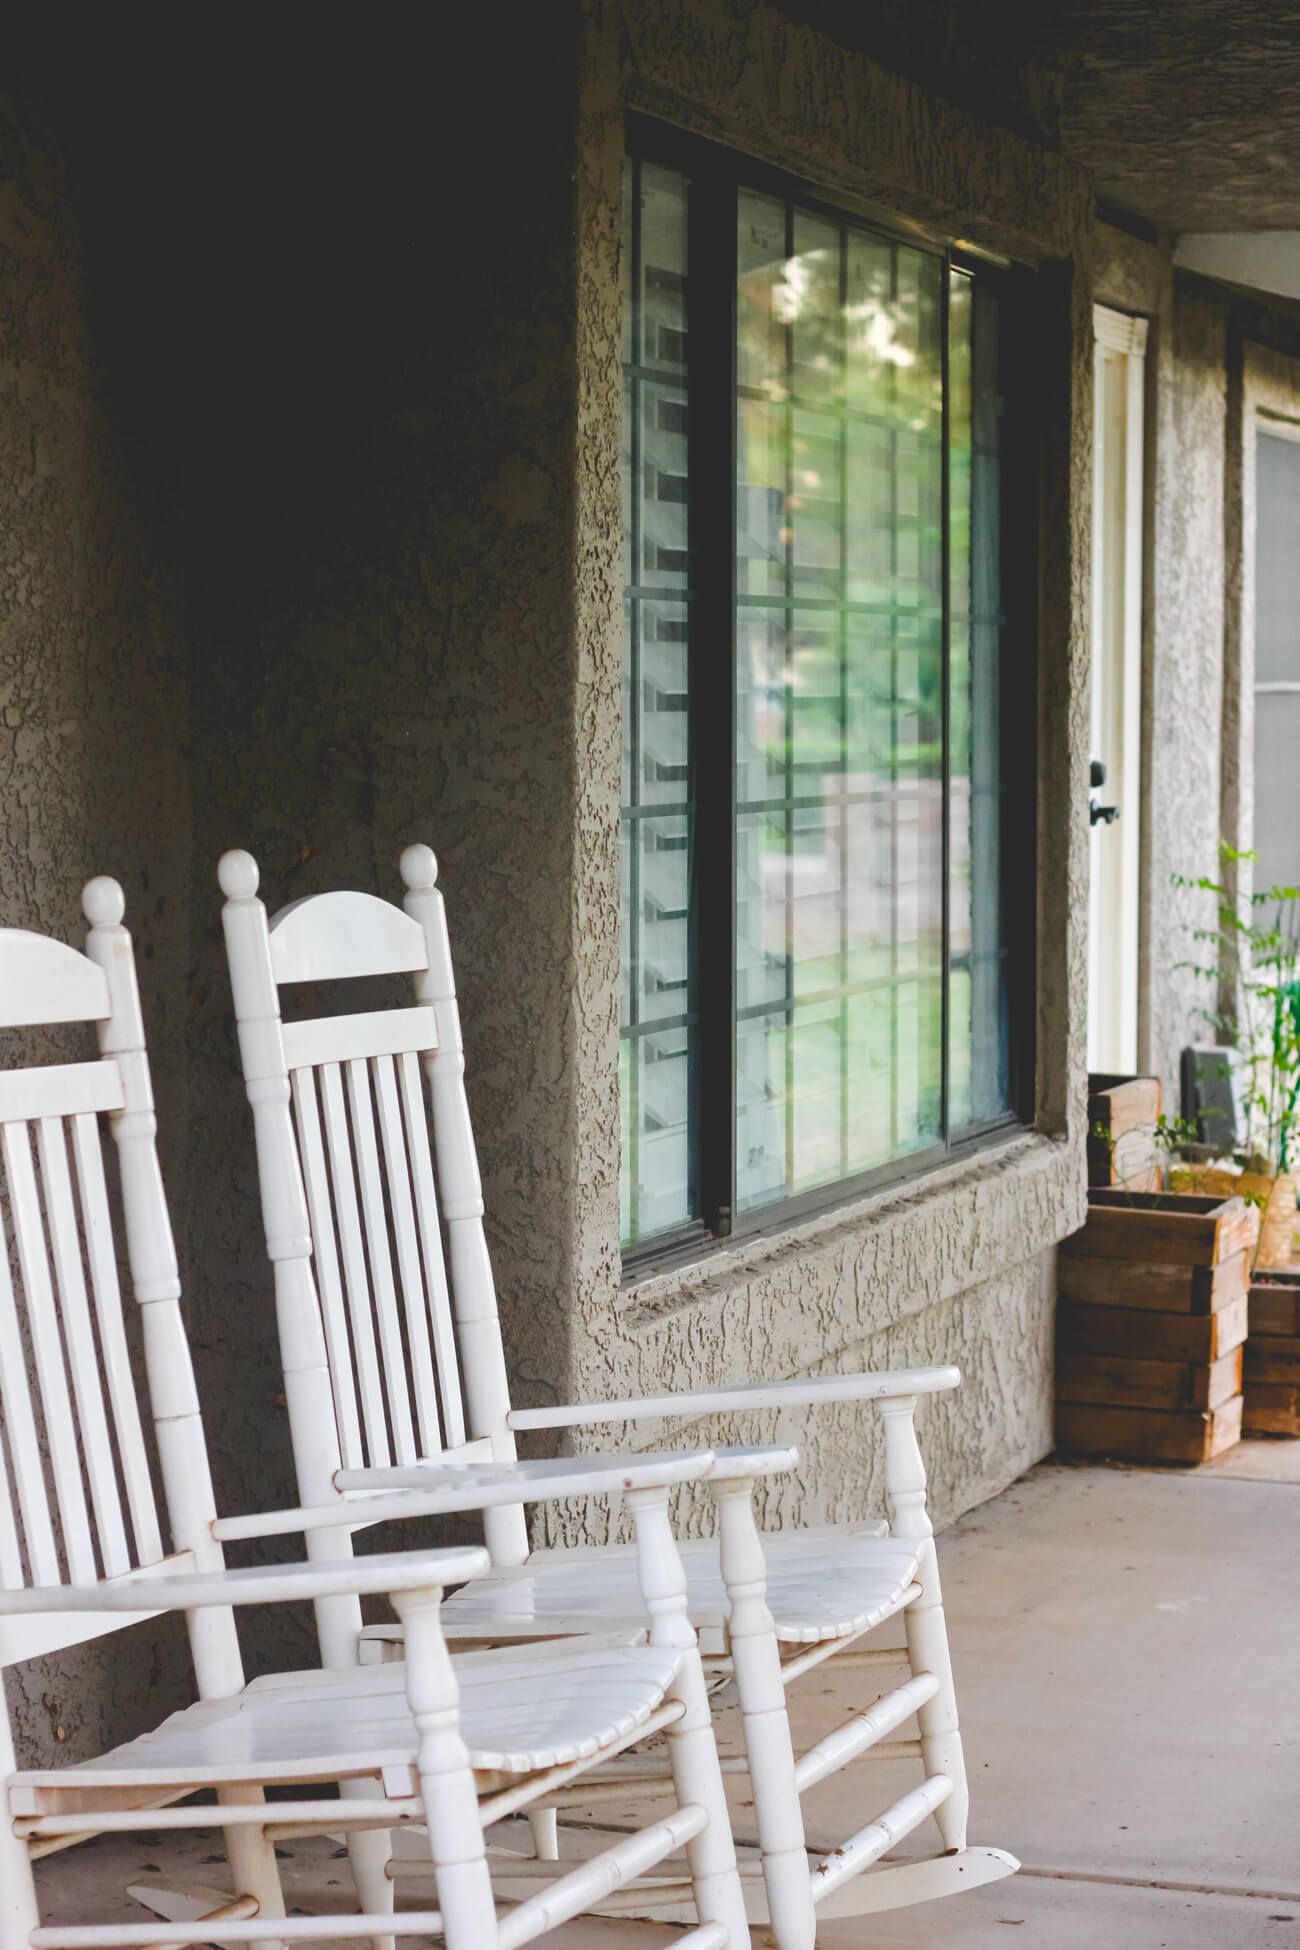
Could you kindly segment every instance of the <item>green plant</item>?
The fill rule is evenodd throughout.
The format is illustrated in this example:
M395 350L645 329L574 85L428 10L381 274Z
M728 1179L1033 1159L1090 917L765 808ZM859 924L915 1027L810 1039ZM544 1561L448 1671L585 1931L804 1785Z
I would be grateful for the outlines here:
M1172 876L1176 888L1213 895L1217 908L1214 927L1189 925L1186 931L1197 946L1194 959L1175 964L1211 986L1212 1003L1198 1011L1220 1041L1236 1048L1244 1129L1239 1134L1239 1152L1248 1169L1286 1174L1295 1158L1300 1134L1300 952L1296 909L1300 888L1275 886L1244 899L1228 884L1228 872L1219 878ZM1255 855L1220 842L1220 869L1232 869L1255 860Z
M1141 1135L1147 1137L1153 1151L1167 1155L1180 1154L1188 1144L1196 1142L1199 1136L1196 1123L1179 1118L1171 1118L1162 1113L1153 1123L1136 1126L1127 1135ZM1106 1121L1098 1121L1089 1127L1089 1138L1105 1149L1109 1157L1113 1159L1118 1143ZM1130 1186L1121 1181L1114 1189L1131 1190ZM1162 1192L1154 1195L1157 1199L1167 1194Z

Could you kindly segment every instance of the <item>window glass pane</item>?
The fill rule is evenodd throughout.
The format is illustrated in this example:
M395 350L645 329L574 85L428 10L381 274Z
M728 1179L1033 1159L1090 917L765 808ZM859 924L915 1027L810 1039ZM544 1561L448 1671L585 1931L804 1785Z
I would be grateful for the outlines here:
M738 1217L861 1174L940 1153L946 1142L1004 1119L1010 1100L1007 958L1003 907L1001 404L997 282L808 204L710 180L701 224L726 215L734 187L737 258L734 532L735 637L691 654L697 595L701 628L726 600L726 559L691 559L690 400L725 409L728 381L721 319L691 338L687 174L633 158L625 188L623 517L627 590L622 771L621 1214L626 1247L672 1233L699 1218L699 1034L735 1043L734 1210ZM732 832L697 829L693 766L713 722L695 726L691 669L713 671L734 689ZM696 851L711 883L734 845L735 989L708 968L707 1023L698 1021Z
M1009 1107L1009 1023L1000 873L1002 776L1000 756L1000 525L1001 467L998 320L996 294L955 270L949 281L950 455L950 658L949 1135L1002 1117Z
M741 193L738 217L737 662L738 1210L753 1209L940 1142L943 1134L943 454L942 263L932 256L872 238L812 212Z
M694 1015L690 906L693 817L690 746L687 429L688 361L686 222L688 185L681 173L634 161L628 166L624 251L625 307L624 513L627 573L622 792L621 1207L623 1241L628 1246L683 1224L694 1215L691 1106Z

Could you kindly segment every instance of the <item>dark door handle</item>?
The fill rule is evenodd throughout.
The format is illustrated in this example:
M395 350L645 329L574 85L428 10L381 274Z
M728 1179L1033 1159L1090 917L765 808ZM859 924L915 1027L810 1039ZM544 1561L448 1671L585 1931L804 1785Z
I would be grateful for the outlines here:
M1090 824L1094 826L1099 823L1113 824L1119 817L1121 809L1116 805L1105 806L1098 804L1096 800L1090 799Z

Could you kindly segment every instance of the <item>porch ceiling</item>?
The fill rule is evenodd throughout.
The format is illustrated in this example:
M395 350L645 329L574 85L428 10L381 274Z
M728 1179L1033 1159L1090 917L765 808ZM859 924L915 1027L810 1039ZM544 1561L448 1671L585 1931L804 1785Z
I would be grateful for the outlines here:
M1039 59L1063 74L1061 145L1091 169L1102 197L1169 231L1251 231L1300 228L1300 6L1286 0L1080 0L1076 4L1042 10Z
M784 0L786 9L847 47L857 49L993 121L1071 155L1092 173L1100 199L1168 232L1300 229L1300 4L1295 0L872 0Z

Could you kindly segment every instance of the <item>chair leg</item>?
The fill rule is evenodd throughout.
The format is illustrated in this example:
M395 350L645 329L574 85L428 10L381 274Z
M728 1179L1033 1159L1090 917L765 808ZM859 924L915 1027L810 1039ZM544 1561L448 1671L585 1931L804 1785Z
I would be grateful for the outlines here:
M224 1831L224 1842L235 1894L252 1896L257 1899L260 1917L283 1918L286 1914L279 1868L274 1847L261 1828L240 1824ZM260 1790L245 1785L217 1789L218 1804L225 1799L242 1806L262 1797ZM268 1809L268 1819L273 1817L273 1810Z
M667 1729L667 1745L678 1805L701 1805L709 1816L705 1828L687 1844L687 1857L700 1924L722 1923L732 1946L746 1946L750 1939L725 1790L713 1728L712 1712L695 1633L689 1621L686 1602L687 1583L669 1516L666 1488L629 1490L626 1499L635 1521L640 1585L652 1617L650 1643L679 1649L684 1656L669 1696L683 1701L684 1715Z
M816 1919L780 1654L766 1597L766 1562L754 1517L751 1481L729 1480L712 1485L718 1506L721 1569L730 1604L728 1636L740 1709L768 1904L769 1922L778 1950L814 1950Z
M948 1851L965 1848L969 1798L932 1526L926 1506L926 1475L914 1429L915 1396L888 1397L878 1403L884 1424L887 1498L893 1534L915 1544L918 1554L918 1577L923 1592L903 1613L912 1673L931 1671L939 1679L939 1690L917 1715L925 1774L944 1773L953 1781L953 1792L934 1816Z
M377 1916L393 1909L395 1902L395 1885L386 1872L391 1855L391 1830L363 1830L349 1833L345 1837L361 1912ZM340 1797L343 1802L352 1797L366 1798L376 1793L377 1784L374 1780L365 1779L340 1782ZM396 1950L396 1938L392 1936L370 1938L372 1950Z
M530 1809L528 1816L536 1859L550 1861L559 1861L558 1830L558 1810L552 1809Z
M15 1770L16 1762L2 1701L0 1699L0 1950L29 1950L31 1932L40 1926L31 1859L26 1842L14 1834L9 1812L7 1783Z
M957 1851L966 1848L969 1794L947 1633L934 1545L932 1539L923 1546L917 1571L923 1592L903 1613L911 1671L934 1673L939 1680L939 1691L917 1711L925 1774L945 1773L953 1782L953 1792L936 1811L934 1817L947 1851Z
M439 1622L440 1589L432 1588L393 1595L392 1602L405 1628L407 1697L419 1736L418 1767L428 1827L446 1950L492 1950L499 1940L496 1913L473 1774L459 1727L457 1684Z

